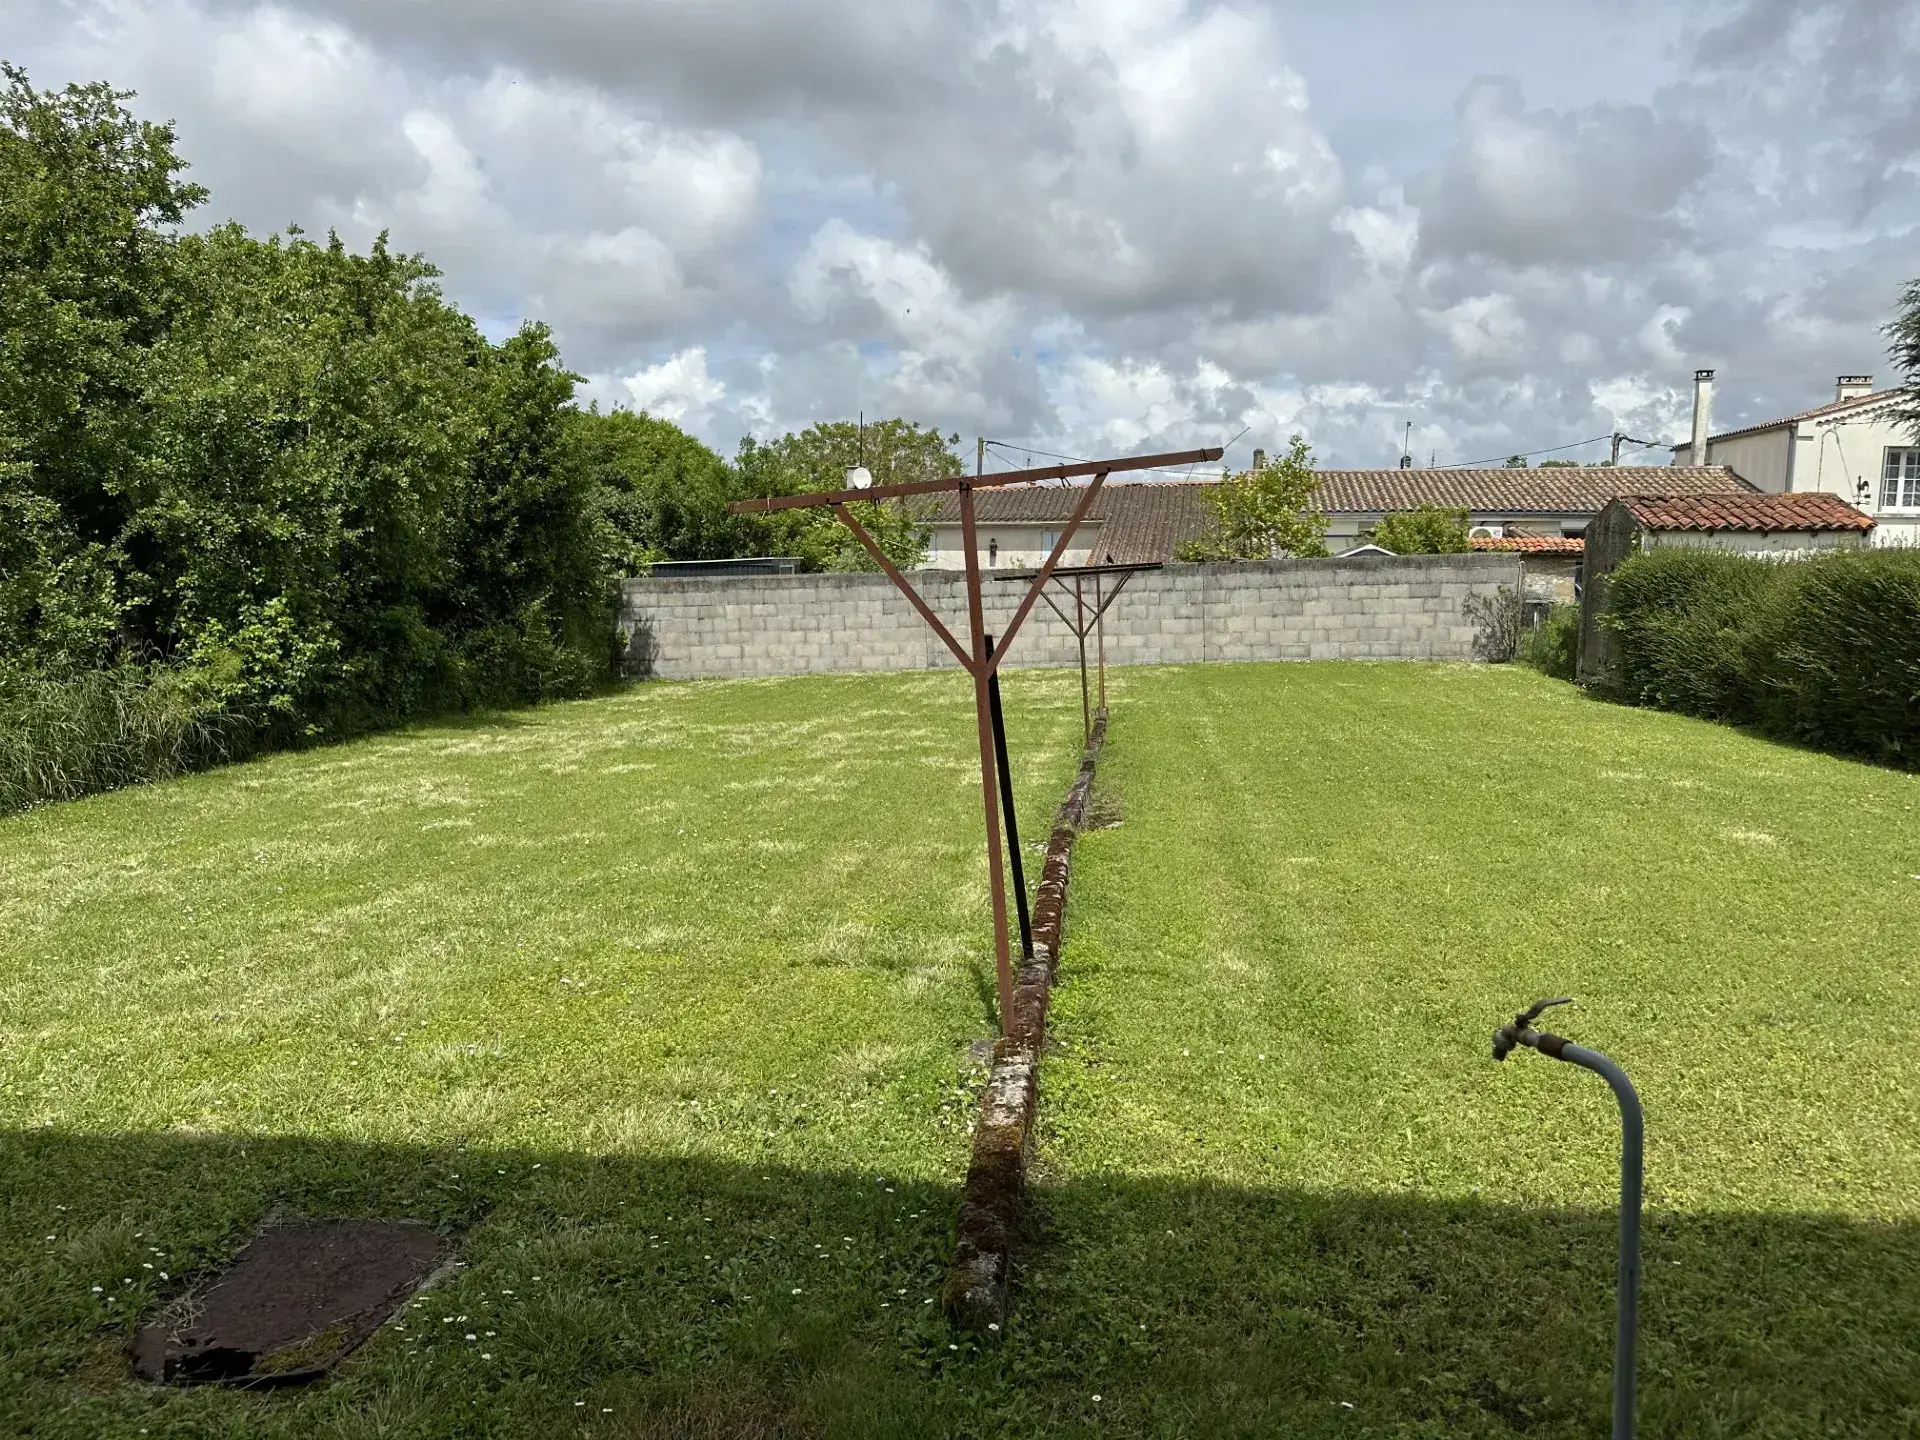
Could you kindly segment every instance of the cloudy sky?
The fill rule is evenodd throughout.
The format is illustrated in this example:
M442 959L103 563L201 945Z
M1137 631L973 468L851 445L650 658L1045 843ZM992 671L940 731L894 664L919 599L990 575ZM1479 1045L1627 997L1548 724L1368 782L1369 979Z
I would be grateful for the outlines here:
M44 86L100 77L137 92L142 113L173 120L211 202L200 218L337 231L358 247L382 230L441 266L449 294L497 336L530 317L550 321L593 396L671 417L730 454L737 440L865 410L1081 456L1219 443L1250 426L1233 459L1302 431L1324 465L1393 464L1409 420L1417 459L1459 463L1624 431L1651 440L1684 438L1694 367L1720 369L1716 429L1818 404L1840 371L1888 373L1880 334L1901 282L1920 275L1920 10L1898 0L1755 0L1690 5L1610 0L788 0L0 0L0 49Z

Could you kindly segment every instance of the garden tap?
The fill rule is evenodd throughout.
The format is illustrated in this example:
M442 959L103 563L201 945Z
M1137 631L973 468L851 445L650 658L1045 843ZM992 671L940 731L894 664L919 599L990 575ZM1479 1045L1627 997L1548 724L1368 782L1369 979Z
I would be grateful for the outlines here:
M1525 1045L1538 1049L1554 1058L1560 1058L1566 1042L1562 1037L1533 1030L1533 1023L1549 1007L1573 1003L1571 996L1539 1000L1527 1010L1517 1014L1511 1022L1496 1029L1493 1036L1493 1059L1503 1061L1516 1045Z

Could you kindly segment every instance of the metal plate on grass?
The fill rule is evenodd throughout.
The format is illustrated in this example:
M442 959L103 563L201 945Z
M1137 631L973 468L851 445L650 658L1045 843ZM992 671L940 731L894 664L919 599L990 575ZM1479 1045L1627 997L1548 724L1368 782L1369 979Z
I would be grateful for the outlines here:
M319 1379L367 1338L438 1268L448 1243L427 1225L409 1221L292 1219L266 1223L225 1272L196 1287L138 1334L133 1347L134 1373L150 1381L183 1385L211 1383L263 1386Z

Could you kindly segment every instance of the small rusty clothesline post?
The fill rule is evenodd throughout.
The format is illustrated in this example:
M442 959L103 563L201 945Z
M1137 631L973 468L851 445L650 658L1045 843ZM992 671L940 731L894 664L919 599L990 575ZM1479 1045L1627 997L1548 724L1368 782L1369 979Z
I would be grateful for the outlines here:
M1090 739L1093 717L1107 707L1104 647L1104 617L1134 574L1162 568L1159 562L1056 567L1049 580L1065 594L1070 580L1073 608L1071 616L1056 603L1050 593L1042 595L1049 607L1074 634L1078 649L1083 709L1083 732ZM1090 636L1096 640L1098 709L1092 704L1088 665L1087 642ZM1017 571L999 574L993 578L1003 581L1032 580L1039 572ZM1084 583L1091 578L1096 592L1090 604L1084 593Z
M734 514L760 513L799 508L828 508L851 532L973 679L997 982L998 1011L1003 1034L1010 1033L1013 983L997 783L998 753L993 727L991 682L1034 604L1040 599L1110 473L1187 465L1221 458L1218 447L1159 455L1071 463L1012 471L736 501L727 506ZM975 490L1082 476L1091 477L1068 522L996 642L986 635L977 540ZM848 508L850 503L939 494L957 495L964 551L968 636L963 646ZM1081 639L1083 678L1085 633L1076 627Z

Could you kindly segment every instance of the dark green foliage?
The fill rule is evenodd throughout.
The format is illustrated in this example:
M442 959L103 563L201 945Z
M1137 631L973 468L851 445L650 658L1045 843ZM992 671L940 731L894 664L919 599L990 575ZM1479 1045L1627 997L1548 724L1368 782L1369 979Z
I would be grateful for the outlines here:
M735 463L742 494L752 497L845 489L848 469L864 464L877 486L959 476L964 465L948 446L959 439L899 418L862 425L852 422L821 423L766 445L744 439ZM791 510L752 518L763 553L799 556L808 570L849 571L879 568L851 532L829 510ZM924 559L931 503L893 502L852 504L849 509L895 565L912 566Z
M1632 558L1613 575L1608 623L1620 635L1624 699L1759 728L1781 738L1911 768L1920 765L1920 551L1890 549L1838 553L1795 563L1692 550L1658 550Z
M1426 503L1411 511L1386 514L1368 536L1371 542L1400 555L1463 553L1471 550L1467 510Z
M667 420L623 410L601 412L596 408L569 416L570 442L574 459L589 481L599 515L605 564L613 575L638 575L654 559L715 559L749 553L755 538L748 520L728 514L725 504L741 494L734 471L714 451Z
M1754 717L1754 697L1746 660L1746 628L1784 573L1779 564L1721 552L1691 549L1663 549L1635 556L1618 568L1610 579L1610 610L1606 621L1620 636L1623 699L1711 719L1750 723Z
M1556 604L1551 607L1540 624L1526 630L1521 637L1518 658L1525 664L1555 678L1570 681L1575 679L1579 630L1579 606L1575 604Z
M378 244L365 256L298 237L259 239L232 225L184 237L175 228L204 193L183 181L170 129L134 119L105 85L38 93L10 66L0 96L0 517L0 654L22 730L52 747L25 768L70 778L7 787L32 798L173 771L230 748L190 740L146 746L147 712L173 718L190 695L192 721L264 745L349 733L432 710L580 693L607 673L612 652L611 596L593 479L568 446L573 384L544 329L532 326L496 347L438 294L431 265ZM105 748L93 760L79 757L88 736Z
M1909 388L1908 403L1900 414L1912 437L1920 440L1920 280L1912 280L1902 288L1895 317L1883 328L1888 340L1889 357L1901 375L1902 383Z
M1756 685L1759 722L1768 731L1820 747L1860 755L1910 768L1920 767L1920 551L1883 550L1836 556L1792 569L1772 604L1762 612L1748 651Z

